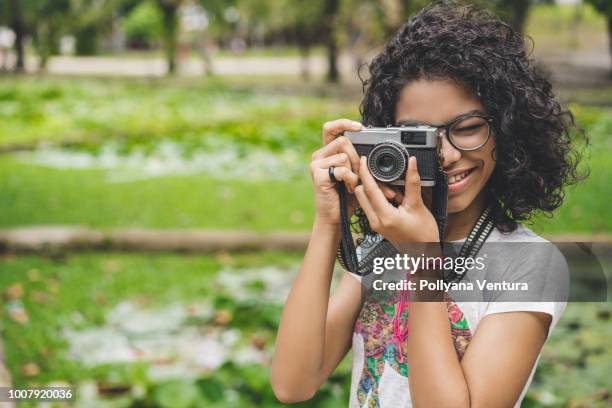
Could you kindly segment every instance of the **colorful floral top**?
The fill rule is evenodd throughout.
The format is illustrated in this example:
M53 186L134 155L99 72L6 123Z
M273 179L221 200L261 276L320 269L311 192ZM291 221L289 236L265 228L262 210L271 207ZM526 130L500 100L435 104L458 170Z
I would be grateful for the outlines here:
M373 408L382 407L404 408L412 407L408 380L411 370L406 361L406 341L400 341L401 336L409 333L407 322L409 307L397 306L403 304L400 291L373 291L365 300L354 327L352 346L352 379L349 408ZM461 360L468 347L481 319L488 314L522 310L543 312L553 315L548 337L567 306L565 302L456 302L446 294L446 302L453 341L458 359ZM517 230L509 234L502 234L496 228L486 242L520 242L545 241L525 227L520 226ZM530 384L538 362L538 357L523 391L515 405L518 408ZM360 280L358 275L350 275Z

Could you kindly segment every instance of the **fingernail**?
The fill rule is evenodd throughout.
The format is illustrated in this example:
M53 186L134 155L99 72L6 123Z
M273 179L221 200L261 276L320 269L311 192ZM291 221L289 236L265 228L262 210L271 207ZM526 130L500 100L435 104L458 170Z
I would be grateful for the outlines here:
M353 126L355 126L355 127L360 129L362 128L362 124L361 123L356 121L352 121Z

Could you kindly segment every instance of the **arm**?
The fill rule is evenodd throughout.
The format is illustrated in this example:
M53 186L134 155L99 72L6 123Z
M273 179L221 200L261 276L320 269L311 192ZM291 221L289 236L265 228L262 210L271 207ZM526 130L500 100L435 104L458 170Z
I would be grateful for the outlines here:
M416 302L411 304L409 317L410 333L408 337L408 362L410 369L409 384L414 407L512 407L520 395L533 367L546 338L551 319L549 314L538 312L519 312L497 313L486 316L481 321L461 362L457 358L452 341L446 305L442 302Z
M329 294L335 256L339 235L338 231L330 231L316 221L311 236L317 239L311 239L301 267L287 299L280 322L271 371L271 383L277 398L283 402L294 402L310 399L319 387L335 369L350 347L353 325L360 307L360 284L346 273L330 300Z
M345 138L336 136L345 129L358 130L362 125L346 120L325 123L323 130L324 147L313 153L310 171L314 186L316 215L308 247L299 271L286 301L279 326L271 370L271 385L278 399L284 402L294 402L309 399L333 371L345 355L350 345L353 327L361 303L361 288L357 281L346 274L331 298L329 297L336 252L340 238L340 223L339 198L335 186L330 179L328 171L330 166L334 166L336 178L345 182L348 191L352 192L358 181L358 176L352 171L359 165L358 156L350 142Z

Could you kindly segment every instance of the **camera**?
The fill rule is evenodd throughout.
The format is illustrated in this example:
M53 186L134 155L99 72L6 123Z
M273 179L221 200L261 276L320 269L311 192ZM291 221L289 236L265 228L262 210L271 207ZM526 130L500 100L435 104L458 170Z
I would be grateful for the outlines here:
M417 166L422 186L435 186L436 174L439 166L440 148L438 129L434 127L418 125L420 126L378 127L367 127L360 131L345 131L344 135L352 142L359 156L366 156L369 171L375 179L393 185L404 185L409 156L415 156L417 160Z

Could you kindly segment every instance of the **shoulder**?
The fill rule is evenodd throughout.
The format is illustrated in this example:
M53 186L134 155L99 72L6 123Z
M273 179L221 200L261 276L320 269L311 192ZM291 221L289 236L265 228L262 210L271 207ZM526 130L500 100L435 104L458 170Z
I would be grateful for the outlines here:
M555 244L537 234L520 223L516 230L505 234L496 228L487 241L487 250L491 251L496 258L497 267L489 271L495 278L494 280L527 283L529 290L525 292L508 291L498 296L487 305L485 315L497 313L522 311L527 312L541 312L551 315L552 319L548 334L550 334L566 308L567 302L569 279L569 270L565 257Z
M498 228L494 228L490 236L487 240L487 242L551 242L537 234L527 227L520 223L515 230L510 232L501 232Z
M494 254L506 263L507 266L516 271L516 267L522 265L523 268L528 267L532 272L536 270L540 273L550 272L551 268L558 269L566 269L567 265L565 257L556 245L550 241L537 234L527 227L521 224L513 231L507 233L502 232L495 228L486 242L485 248L495 249Z

